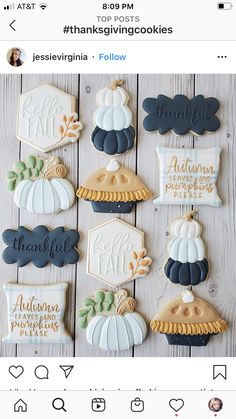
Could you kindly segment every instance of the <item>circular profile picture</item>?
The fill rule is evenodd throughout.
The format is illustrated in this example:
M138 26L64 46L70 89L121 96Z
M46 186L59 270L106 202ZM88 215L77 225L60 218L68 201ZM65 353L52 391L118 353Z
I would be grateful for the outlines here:
M223 403L221 399L217 398L213 398L209 401L208 405L209 409L213 412L215 412L213 413L219 412L221 411L223 407Z
M23 65L26 59L26 56L25 51L20 48L16 47L14 47L10 49L7 54L7 60L10 65L14 67L18 67Z

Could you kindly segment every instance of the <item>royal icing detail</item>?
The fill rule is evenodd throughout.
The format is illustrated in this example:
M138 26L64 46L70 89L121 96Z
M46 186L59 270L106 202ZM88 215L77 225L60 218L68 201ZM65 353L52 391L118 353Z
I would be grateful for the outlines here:
M118 286L135 279L146 275L149 271L149 267L152 262L151 258L147 256L146 250L144 248L144 233L136 228L125 222L118 219L112 219L105 223L96 227L89 231L88 240L87 273L93 276L97 279L113 287Z
M216 334L225 332L228 327L226 321L222 319L214 307L204 300L196 296L191 292L188 291L184 296L179 296L164 306L155 316L151 321L150 326L153 331L166 334L169 345L201 346L206 346L211 336Z
M182 299L184 303L189 303L193 302L195 298L193 292L190 290L185 290L185 291L182 296Z
M182 149L162 147L157 147L156 151L159 159L160 173L160 196L154 200L154 204L171 205L209 205L218 207L223 203L218 195L216 184L219 171L221 147L201 149Z
M163 95L158 95L158 98L146 98L143 103L143 109L149 114L144 118L143 125L145 130L150 132L157 131L162 135L171 130L178 135L183 135L191 131L196 134L201 135L205 132L214 132L218 130L220 126L220 122L217 116L215 115L220 106L219 102L216 98L210 97L205 99L203 95L198 95L191 99L188 99L185 95L178 94L173 99Z
M7 297L8 313L8 334L2 341L9 343L31 343L35 344L42 343L56 343L61 344L69 342L71 339L70 335L65 328L63 321L66 304L66 291L69 285L65 283L52 285L34 286L7 283L4 288Z
M205 245L201 237L202 227L194 218L196 212L192 211L191 212L182 217L175 220L171 227L172 238L168 245L168 253L169 257L164 267L165 276L173 283L184 285L182 286L196 285L205 280L209 270L209 266L206 257Z
M65 166L60 163L60 159L55 157L45 160L33 156L29 156L26 161L20 161L16 163L15 168L7 173L8 184L8 188L10 191L14 191L14 200L17 207L26 209L37 214L50 214L57 213L63 210L67 210L73 205L75 197L75 192L71 183L66 179L67 171Z
M78 312L80 329L86 329L87 342L94 346L98 346L102 349L108 351L117 351L128 350L135 346L143 343L147 334L147 327L144 319L139 313L135 312L136 306L136 302L134 298L128 296L128 292L122 289L117 292L107 292L103 290L98 290L94 296L86 298Z
M111 160L107 166L106 169L109 172L113 172L118 171L120 167L119 163L115 160Z
M132 125L132 115L131 111L127 105L129 98L128 93L121 87L124 82L121 80L115 80L110 87L105 87L98 92L96 98L96 102L98 106L93 116L94 124L96 127L92 134L92 141L96 149L104 152L109 155L117 155L122 154L131 149L134 145L135 135L135 131Z
M59 227L51 231L46 227L42 225L30 230L21 225L17 230L8 229L3 232L3 240L8 247L3 251L3 259L5 263L10 264L17 263L18 267L22 267L31 262L38 268L44 268L49 262L58 267L62 267L66 264L75 264L79 259L79 254L75 247L78 243L80 238L79 232L75 230L67 230L63 227Z
M78 116L75 112L75 97L49 84L43 84L19 96L17 123L17 138L22 141L43 152L47 152L62 146L75 142L79 139L80 131L83 126L78 120Z

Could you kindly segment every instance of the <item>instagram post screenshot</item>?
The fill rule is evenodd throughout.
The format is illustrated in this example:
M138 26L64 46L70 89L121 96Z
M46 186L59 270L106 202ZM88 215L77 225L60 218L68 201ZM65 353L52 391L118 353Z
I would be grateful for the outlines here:
M27 3L11 0L0 0L0 348L0 384L1 418L17 418L124 419L233 419L235 414L236 330L236 6L236 1L198 0L148 0L92 0L84 2L74 0Z

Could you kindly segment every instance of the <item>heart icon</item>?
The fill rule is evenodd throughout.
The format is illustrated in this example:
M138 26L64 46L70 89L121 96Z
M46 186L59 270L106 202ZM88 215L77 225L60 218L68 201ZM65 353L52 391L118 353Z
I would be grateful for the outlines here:
M184 404L184 400L180 399L171 399L169 402L169 406L176 412L177 412L183 408Z
M16 379L18 379L24 372L24 368L22 366L18 365L19 366L10 366L9 369L9 373Z

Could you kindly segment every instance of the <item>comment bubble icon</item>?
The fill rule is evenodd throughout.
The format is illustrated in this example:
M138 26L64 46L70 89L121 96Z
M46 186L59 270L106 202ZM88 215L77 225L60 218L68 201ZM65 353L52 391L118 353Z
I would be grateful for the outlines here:
M48 379L49 379L49 372L48 368L44 365L40 365L36 367L34 373L36 377L37 378L41 380Z

